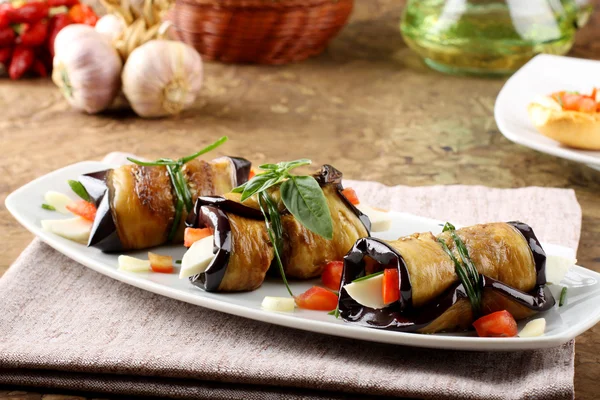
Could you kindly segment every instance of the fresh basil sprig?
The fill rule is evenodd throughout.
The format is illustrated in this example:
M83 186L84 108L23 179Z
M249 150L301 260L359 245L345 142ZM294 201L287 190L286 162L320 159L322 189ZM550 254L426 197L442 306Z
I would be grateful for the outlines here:
M455 270L465 290L475 314L476 315L480 314L482 303L483 280L481 276L477 270L470 257L467 249L463 241L455 232L455 227L448 222L444 225L443 232L449 231L462 262L459 262L443 240L439 238L437 239L444 250L449 256L455 265Z
M293 161L260 165L259 169L264 171L242 185L235 188L233 192L242 194L241 198L242 202L253 196L265 192L270 188L280 184L281 199L288 210L299 222L309 230L329 240L333 239L333 225L328 205L324 193L314 177L303 175L293 175L289 172L295 168L306 165L310 165L311 161L306 158Z
M202 155L217 148L228 140L226 135L192 155L175 160L166 158L162 158L155 161L148 162L134 159L129 157L126 159L135 164L141 166L165 166L169 175L172 185L174 189L176 198L175 215L168 237L169 241L173 240L178 230L184 206L189 214L193 207L192 196L184 176L182 168L185 164Z

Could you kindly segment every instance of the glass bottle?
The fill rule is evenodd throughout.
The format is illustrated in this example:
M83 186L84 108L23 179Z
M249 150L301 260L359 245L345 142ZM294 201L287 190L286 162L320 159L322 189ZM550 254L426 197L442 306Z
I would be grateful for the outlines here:
M572 46L578 25L586 22L592 7L588 0L408 0L401 22L401 32L406 43L423 58L426 64L439 71L458 74L504 75L514 72L535 55L541 53L557 54L561 55L567 53Z

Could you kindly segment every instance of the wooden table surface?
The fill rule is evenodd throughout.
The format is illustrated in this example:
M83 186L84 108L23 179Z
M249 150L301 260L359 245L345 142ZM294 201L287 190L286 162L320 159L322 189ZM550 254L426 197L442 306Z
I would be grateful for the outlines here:
M583 225L578 257L581 264L600 273L600 173L583 165L549 156L509 142L499 132L493 118L494 101L505 80L447 76L427 69L404 45L397 29L401 4L392 0L358 0L350 23L323 55L301 63L280 67L207 64L205 85L195 107L176 119L144 120L124 111L98 116L83 115L71 110L49 80L0 81L0 145L3 155L0 159L0 276L33 238L8 213L4 205L5 195L33 179L63 166L83 160L100 159L108 152L122 150L152 158L185 155L222 135L228 135L231 140L220 152L248 157L256 163L308 157L316 163L332 163L349 178L375 180L392 185L472 184L499 187L546 186L574 189L583 210ZM575 377L576 394L579 399L596 399L600 374L600 324L577 338ZM580 32L572 56L600 59L600 12L595 12L591 22ZM0 399L65 399L59 395L43 395L44 390L28 393L0 387Z

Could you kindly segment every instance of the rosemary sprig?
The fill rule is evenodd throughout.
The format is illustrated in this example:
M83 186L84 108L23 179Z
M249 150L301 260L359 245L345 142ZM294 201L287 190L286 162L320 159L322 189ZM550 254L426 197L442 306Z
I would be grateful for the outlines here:
M178 231L184 206L189 214L193 207L192 196L183 173L183 166L187 163L204 154L217 148L228 140L227 136L223 136L213 143L207 146L201 150L189 156L183 157L177 160L165 158L161 158L155 161L148 162L134 159L130 157L126 158L131 162L140 166L165 166L169 175L175 194L176 199L175 212L175 216L168 237L168 241L172 241Z
M480 312L482 304L482 293L483 285L482 278L472 261L465 245L461 238L456 234L454 225L447 223L443 227L443 232L449 231L461 259L462 263L458 260L450 250L444 241L439 238L437 239L444 250L449 256L455 265L455 270L465 290L475 314L478 315Z
M265 219L265 223L269 239L273 245L276 262L277 262L282 279L290 296L294 297L285 275L285 273L280 254L283 246L282 239L282 230L280 216L277 206L268 193L263 191L259 193L259 200L258 202Z
M358 278L352 281L352 283L357 282L363 281L382 274L384 273L383 269L382 271L377 272L361 277Z
M563 287L561 291L560 297L559 300L559 307L561 307L563 306L565 301L566 301L567 289L567 287Z

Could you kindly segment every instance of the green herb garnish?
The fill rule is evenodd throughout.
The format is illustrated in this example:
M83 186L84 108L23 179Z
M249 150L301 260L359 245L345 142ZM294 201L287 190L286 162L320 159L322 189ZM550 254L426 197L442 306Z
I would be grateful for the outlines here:
M175 215L171 229L168 236L168 240L172 241L178 231L184 205L189 214L193 207L192 196L183 173L183 166L188 162L208 152L213 150L226 142L228 139L225 135L213 143L194 154L176 160L164 158L149 162L137 160L129 157L126 159L135 164L141 166L165 166L169 175L173 187L175 192L176 200Z
M177 264L181 264L182 262L182 261L180 258L179 260L175 260L176 265Z
M56 208L54 206L47 204L43 203L41 206L43 209L51 211L56 211Z
M311 160L305 159L301 159L293 161L274 164L264 164L257 167L263 171L245 183L235 188L232 192L241 194L242 202L255 195L258 197L258 203L265 220L268 235L274 249L275 257L282 278L290 295L294 297L286 278L281 257L283 249L283 233L278 206L267 190L279 184L281 200L289 212L307 229L329 240L333 239L333 224L330 212L323 190L313 176L299 175L293 175L289 172L295 168L311 164Z
M81 198L84 200L89 202L91 200L89 195L85 188L81 182L74 180L68 180L69 185L73 191L75 193Z
M559 300L559 307L561 307L563 306L566 299L567 289L567 287L563 287L561 291L560 297Z
M438 238L438 241L444 250L449 255L455 266L455 270L465 290L475 314L477 316L480 312L482 304L482 292L483 286L481 276L474 265L469 255L466 247L461 238L456 234L454 225L447 223L443 227L443 232L449 231L462 262L461 264L450 250L444 241Z
M335 309L329 312L328 311L328 315L332 315L336 318L339 318L340 313L339 310L339 304Z
M241 198L242 202L254 195L267 191L271 187L281 184L280 189L281 199L288 210L299 222L309 230L329 240L333 239L333 225L328 205L322 189L312 176L300 175L293 175L289 172L295 168L306 165L310 165L311 161L306 158L294 161L260 165L258 168L264 171L242 185L234 189L233 192L242 194Z
M292 298L294 297L285 275L283 264L280 256L283 242L280 215L277 206L268 193L263 191L259 193L259 202L258 202L264 217L268 235L273 247L275 255L275 258L279 268L280 274L288 292Z
M358 278L352 281L352 283L357 282L363 281L382 274L384 273L383 269L382 271L377 272L361 277Z

